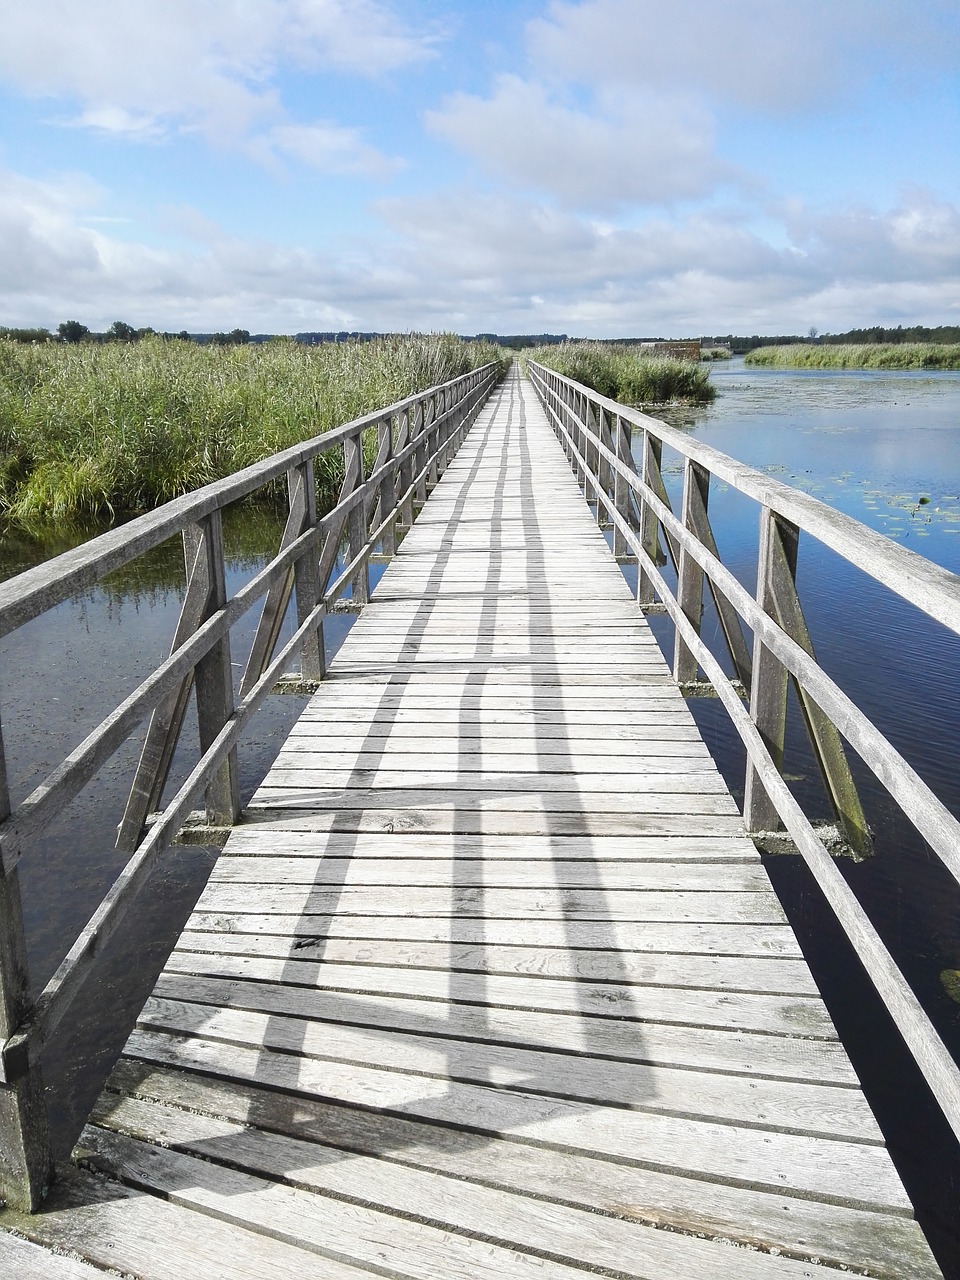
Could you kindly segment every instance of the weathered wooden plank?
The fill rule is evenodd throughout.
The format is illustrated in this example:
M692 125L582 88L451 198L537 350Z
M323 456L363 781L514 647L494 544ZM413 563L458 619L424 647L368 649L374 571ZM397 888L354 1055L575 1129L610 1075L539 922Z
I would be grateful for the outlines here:
M548 864L521 860L473 859L454 855L445 859L354 859L350 857L296 858L263 856L222 858L211 874L210 883L288 886L353 886L442 887L453 882L457 887L516 888L525 889L539 880L560 889L620 890L697 890L715 893L765 893L768 888L768 879L762 865L729 864L720 878L714 865L693 863L606 864L602 862L564 861L559 855Z
M356 914L398 916L478 916L529 920L541 917L568 920L659 920L765 924L781 924L785 918L773 894L637 890L639 891L532 888L527 890L495 889L450 885L400 893L390 886L363 886L340 888L293 886L250 887L210 882L199 900L198 909L206 911L266 911Z
M572 950L536 945L472 945L430 941L400 943L385 939L320 939L305 948L303 938L292 935L186 930L180 940L178 952L206 951L221 955L243 955L301 959L314 954L326 964L373 964L395 968L408 966L454 971L465 970L495 974L575 979L720 990L817 995L806 964L799 958L783 958L622 952L618 950Z
M287 1099L244 1084L219 1081L121 1060L109 1082L120 1094L149 1099L243 1124L256 1114L272 1132L349 1151L352 1155L378 1156L385 1151L406 1170L429 1169L471 1182L559 1203L760 1248L778 1248L804 1258L818 1257L827 1265L867 1271L886 1280L902 1280L907 1275L923 1280L938 1276L916 1223L906 1218L817 1201L761 1193L580 1155L505 1141L478 1143L473 1135L404 1118L329 1105L320 1099L300 1097L292 1109ZM107 1116L116 1099L107 1094L100 1110Z
M296 739L287 743L274 762L273 772L327 771L334 776L347 770L356 772L393 770L407 772L489 773L496 774L523 773L577 775L600 774L604 776L649 775L662 777L668 768L701 778L706 774L718 777L716 764L704 747L689 743L666 745L667 750L659 750L661 744L653 744L644 752L634 749L629 752L604 750L589 752L569 748L539 753L534 742L526 753L513 750L514 743L506 742L484 749L482 745L473 750L437 739L430 743L432 750L415 750L409 745L376 743L363 750L338 750L336 745L313 742L298 735Z
M686 1117L690 1119L754 1125L779 1131L883 1143L875 1120L858 1090L825 1084L773 1081L643 1063L627 1063L591 1056L586 1046L576 1054L456 1040L427 1034L311 1022L242 1010L221 1009L154 998L145 1005L140 1026L182 1035L419 1075L464 1081L545 1095Z
M821 1001L812 997L633 985L609 982L570 981L463 971L454 979L434 971L409 968L396 970L370 965L327 964L317 959L281 959L177 950L171 957L165 972L264 982L356 993L453 1001L539 1011L555 1011L590 1017L670 1022L683 1025L757 1031L769 1034L834 1040L835 1033Z
M0 1213L0 1227L9 1224L49 1250L85 1259L102 1275L136 1276L139 1280L259 1280L269 1276L282 1280L299 1280L317 1274L317 1253L270 1232L251 1229L244 1223L239 1203L232 1215L218 1219L176 1203L174 1196L162 1197L147 1193L142 1179L137 1190L116 1180L64 1168L42 1211L28 1218ZM369 1271L332 1258L323 1258L323 1280L369 1280Z
M444 1079L412 1078L395 1072L240 1047L195 1037L188 1039L140 1030L132 1035L129 1052L166 1065L182 1066L356 1105L464 1127L544 1145L642 1163L695 1176L719 1178L743 1186L779 1192L787 1191L909 1214L909 1203L883 1147L681 1118L497 1089ZM851 1197L850 1166L857 1167L857 1187Z
M668 1021L647 1021L641 1027L634 1021L600 1018L587 1021L570 1017L567 1011L518 1010L407 996L350 997L349 993L170 972L159 977L155 996L220 1007L235 1007L313 1020L381 1027L474 1040L499 1042L579 1052L588 1034L592 1054L624 1060L791 1080L858 1085L839 1041L778 1036L736 1028L691 1027Z
M289 831L428 832L555 835L665 835L708 836L715 832L723 836L744 836L743 820L738 813L685 812L679 804L669 806L661 800L657 812L617 809L602 813L565 811L554 807L522 805L496 800L482 804L469 795L461 805L434 795L426 806L403 808L403 797L395 797L392 806L374 793L355 793L336 804L331 797L316 797L316 803L324 808L292 807L289 791L277 792L273 797L263 788L251 801L245 816L252 825ZM644 810L652 810L654 805L645 802Z
M0 1274L19 1280L103 1280L103 1271L75 1258L51 1251L7 1231L0 1231Z
M254 822L234 829L224 857L321 856L400 858L408 860L443 857L543 860L583 860L595 863L648 861L674 863L678 861L756 863L760 858L751 840L736 836L689 837L679 836L637 836L485 835L471 834L457 835L385 833L378 835L340 831L281 831L266 823Z
M486 917L418 917L354 916L250 911L241 913L207 912L199 907L190 918L189 929L215 937L232 933L280 936L302 940L301 947L322 946L328 938L439 942L463 947L509 945L527 937L514 920L499 920ZM557 949L617 949L623 954L655 952L740 956L801 956L800 949L788 924L716 923L546 920L526 922L535 932L536 946Z
M470 1233L449 1228L436 1202L440 1195L451 1208L463 1197L457 1184L439 1188L433 1175L433 1198L422 1202L430 1220L384 1213L363 1203L330 1195L319 1197L306 1190L89 1126L82 1136L99 1168L133 1170L138 1180L173 1200L218 1217L230 1217L239 1198L250 1223L283 1239L301 1240L316 1253L375 1267L386 1257L395 1275L445 1276L453 1280L518 1280L534 1273L543 1280L579 1280L583 1273L579 1263L586 1249L611 1262L620 1255L621 1274L643 1280L669 1275L672 1280L732 1274L733 1252L714 1242L674 1236L666 1247L641 1227L603 1226L583 1214L576 1215L577 1227L563 1231L559 1221L575 1216L573 1211L548 1208L540 1212L544 1243L550 1226L556 1252L574 1251L572 1265L532 1250L522 1229L525 1205L508 1206L507 1198L491 1192L488 1198L497 1202L482 1215L478 1206L470 1217ZM744 1262L736 1256L737 1274L751 1280L778 1274L801 1279L806 1263L787 1261L785 1266L762 1253L751 1253ZM285 1142L252 1135L248 1142L259 1150L257 1158L267 1164L271 1146L279 1164ZM304 1186L336 1184L331 1168L324 1179L321 1163L300 1173ZM515 1247L491 1242L506 1230L518 1241ZM622 1257L627 1241L631 1244L629 1257Z
M540 831L554 830L552 820L543 816L553 813L576 814L588 819L594 810L600 818L625 817L625 822L615 821L612 830L631 831L630 819L638 820L644 814L679 814L726 815L735 820L734 830L742 831L742 821L730 795L721 790L711 794L683 785L682 779L668 792L634 788L623 783L618 791L576 792L524 784L523 775L502 775L502 783L483 777L484 788L467 785L455 777L444 786L405 786L400 778L394 787L365 784L347 779L339 789L327 789L315 783L298 783L291 778L288 786L272 785L269 778L256 792L250 805L321 810L398 808L411 815L417 811L448 805L462 815L471 809L513 811L541 814ZM538 779L526 779L534 785Z

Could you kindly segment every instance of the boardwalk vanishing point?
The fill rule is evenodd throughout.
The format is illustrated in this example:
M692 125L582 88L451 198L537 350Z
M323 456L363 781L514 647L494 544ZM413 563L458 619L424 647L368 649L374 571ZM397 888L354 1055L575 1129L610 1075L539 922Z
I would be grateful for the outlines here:
M940 1276L850 1065L739 813L593 516L538 399L516 369L488 400L397 552L227 844L84 1130L71 1168L61 1174L40 1212L0 1217L0 1275L41 1280L95 1280L106 1273L160 1280L395 1277L566 1280L593 1274L654 1280L819 1280L842 1271L897 1280Z

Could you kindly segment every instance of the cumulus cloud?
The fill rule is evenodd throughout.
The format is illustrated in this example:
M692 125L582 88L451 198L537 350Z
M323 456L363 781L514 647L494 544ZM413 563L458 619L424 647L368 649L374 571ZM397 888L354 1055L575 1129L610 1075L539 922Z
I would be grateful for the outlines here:
M527 25L533 63L542 70L583 83L611 82L692 92L711 100L752 109L780 111L815 108L851 95L880 68L908 77L951 68L960 53L960 26L957 22L955 0L849 0L807 0L802 4L747 0L721 9L711 0L625 0L554 0L545 16Z
M0 43L0 77L30 95L75 99L82 105L74 123L132 135L131 123L149 121L153 134L160 130L198 130L220 143L238 140L257 124L281 121L285 115L273 83L280 65L330 68L373 76L421 61L434 53L433 37L408 29L386 3L376 0L185 0L84 0L47 0L41 5L2 0L3 39Z
M821 327L841 329L876 320L948 319L960 310L960 208L913 191L889 211L784 209L784 245L776 248L737 211L704 210L679 217L652 217L639 226L621 227L546 203L462 189L377 202L383 235L316 251L231 235L210 219L181 206L164 217L179 239L172 246L138 242L128 225L119 230L101 216L110 194L77 175L44 182L0 172L0 288L9 311L0 323L53 325L72 316L103 329L118 316L162 329L229 329L239 325L255 331L293 332L306 328L556 331L604 336L742 331L803 330L813 316Z
M361 130L342 126L330 121L321 121L308 124L279 124L252 140L249 149L253 155L263 157L286 157L325 173L339 175L358 175L377 178L388 177L405 167L402 160L388 156L365 141Z
M713 125L709 116L694 105L667 93L600 93L589 112L552 99L545 86L510 75L499 76L490 98L460 93L449 96L440 109L426 113L428 127L480 162L489 171L509 179L513 184L549 193L562 204L573 207L609 209L627 203L656 203L703 196L719 181L733 174L713 156Z

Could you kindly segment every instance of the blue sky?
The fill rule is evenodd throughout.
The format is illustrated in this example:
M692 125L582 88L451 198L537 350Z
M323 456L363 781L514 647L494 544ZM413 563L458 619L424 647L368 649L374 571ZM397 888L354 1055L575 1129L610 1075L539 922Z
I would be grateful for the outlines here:
M960 323L960 3L956 0L737 0L476 0L0 0L0 324L51 326L72 317L100 330L116 319L160 329L284 331L323 329L555 332L595 336L834 331L867 324Z

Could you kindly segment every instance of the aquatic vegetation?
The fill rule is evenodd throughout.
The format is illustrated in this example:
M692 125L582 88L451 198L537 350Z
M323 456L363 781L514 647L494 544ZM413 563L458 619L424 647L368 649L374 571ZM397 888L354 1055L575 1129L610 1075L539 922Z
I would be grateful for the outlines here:
M0 510L8 520L34 530L55 523L93 524L142 512L342 423L493 360L507 361L507 355L492 343L465 342L451 335L410 335L308 347L281 338L261 345L205 346L148 336L138 343L25 345L0 340ZM318 460L318 488L326 495L338 484L342 460L332 454Z
M623 344L596 342L565 343L531 349L525 356L610 398L632 405L648 405L675 402L702 404L712 402L717 390L709 380L708 370L696 362L669 357L651 356L633 346Z
M904 343L836 344L819 343L759 347L747 353L744 359L745 364L776 368L867 369L918 370L927 369L960 369L960 343Z

